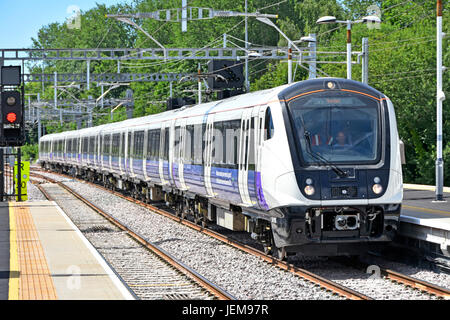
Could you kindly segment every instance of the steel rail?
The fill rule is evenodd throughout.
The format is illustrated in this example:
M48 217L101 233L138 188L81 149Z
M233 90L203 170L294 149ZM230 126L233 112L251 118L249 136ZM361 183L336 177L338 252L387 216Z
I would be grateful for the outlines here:
M110 222L123 231L127 232L130 237L142 245L182 273L193 279L197 283L220 300L235 300L237 299L221 288L202 276L194 270L176 259L176 258L156 245L152 243L136 232L98 207L88 200L83 197L66 185L53 179L33 173L30 174L34 176L45 179L51 183L56 184L64 189L81 201L94 211L101 215ZM38 189L42 192L47 199L54 200L39 183L37 185Z
M176 216L166 211L130 197L96 184L88 182L92 185L102 189L133 203L143 206L157 213L205 234L250 254L258 256L265 261L285 270L289 271L305 279L318 284L324 288L337 293L349 299L364 300L370 300L373 299L351 289L342 286L329 280L316 275L308 271L287 263L268 255L261 251L231 239L228 237L214 231L202 227L188 220ZM381 275L390 280L446 299L450 299L450 290L428 282L423 280L417 279L386 268L380 268ZM66 175L52 172L54 174L66 177L70 177ZM85 180L77 180L85 182ZM45 179L47 177L41 176Z
M417 279L397 272L389 269L381 268L381 274L392 281L397 282L402 284L419 290L425 292L429 293L448 300L450 299L450 290L428 282L423 280Z
M316 284L328 291L330 291L343 297L352 300L372 300L374 299L352 289L346 287L301 268L295 266L256 249L232 239L219 233L198 225L190 221L176 216L166 211L151 205L106 188L90 182L87 182L94 186L113 194L123 199L149 209L154 212L200 232L240 250L260 258L266 262L275 266L281 269L292 273L299 277ZM60 176L69 177L66 175L52 172L52 174L62 175ZM45 179L45 175L41 177ZM79 180L85 182L85 180Z
M384 277L384 278L411 288L416 289L429 294L448 300L450 299L450 290L424 280L418 279L398 272L382 266L378 266L379 270L379 276ZM364 262L351 260L344 260L338 258L337 261L353 268L361 270L367 270L370 265Z

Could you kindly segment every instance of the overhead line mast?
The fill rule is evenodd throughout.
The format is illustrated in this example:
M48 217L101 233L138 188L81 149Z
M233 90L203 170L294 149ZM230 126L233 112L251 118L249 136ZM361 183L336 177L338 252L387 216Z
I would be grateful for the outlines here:
M443 123L442 106L445 99L445 94L442 88L442 81L443 71L445 68L442 64L442 41L445 34L442 31L442 13L443 9L442 4L442 0L437 0L437 119L437 148L436 171L436 201L444 201L443 194L444 172L444 164L442 148L443 148L443 131L442 129Z

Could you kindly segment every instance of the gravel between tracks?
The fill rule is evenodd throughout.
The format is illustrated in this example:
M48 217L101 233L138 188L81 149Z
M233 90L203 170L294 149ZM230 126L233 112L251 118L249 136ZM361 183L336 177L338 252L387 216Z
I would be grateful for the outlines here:
M29 201L43 201L47 200L40 190L33 184L29 181L27 184L28 200Z
M70 187L107 212L168 252L187 265L191 267L206 278L220 286L238 299L286 299L307 300L330 299L342 299L342 298L324 290L288 272L283 271L264 262L260 259L224 244L219 241L149 211L142 207L119 198L107 192L80 182L64 182Z
M273 267L250 255L225 245L220 242L151 212L143 207L117 197L103 190L84 183L63 178L61 176L44 173L57 180L63 180L70 187L106 211L144 235L148 238L209 279L219 285L239 299L336 299L336 298L293 275ZM433 299L437 298L424 293L384 279L372 279L370 275L324 258L307 258L295 257L293 262L299 266L376 299ZM442 275L428 270L421 270L414 272L413 267L404 266L410 270L401 269L397 271L434 283L441 285Z
M408 287L404 285L392 282L390 280L379 277L371 273L367 273L331 260L325 257L321 258L309 258L295 257L293 263L297 265L336 282L342 285L358 291L378 300L434 300L439 298ZM406 270L396 270L405 274L415 277L415 275L403 272ZM437 279L435 276L432 283L436 283Z
M44 184L43 188L57 199L57 203L92 244L105 258L130 287L140 299L147 300L173 299L175 297L181 297L188 299L210 300L215 298L190 279L183 275L133 240L125 233L120 230L61 187L53 184Z

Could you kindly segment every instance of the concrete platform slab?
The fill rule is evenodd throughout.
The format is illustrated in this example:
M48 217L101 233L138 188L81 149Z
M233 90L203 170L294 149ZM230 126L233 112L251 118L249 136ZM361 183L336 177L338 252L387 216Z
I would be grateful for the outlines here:
M42 202L33 202L0 204L0 219L9 211L10 215L16 224L16 230L8 230L9 236L2 235L2 231L0 228L0 241L4 238L9 237L8 245L12 248L16 245L17 254L18 284L16 289L9 286L9 299L30 300L115 300L134 299L130 292L100 255L59 207L54 202L44 201ZM11 266L15 265L12 257L10 257L7 271L10 279L14 272ZM7 250L0 246L0 257L5 256ZM0 294L5 287L4 283L0 282ZM5 299L4 294L0 299Z
M444 255L450 256L450 193L444 192L444 199L447 202L435 202L435 193L432 187L426 188L423 186L408 185L404 190L404 200L402 206L402 210L400 218L400 227L399 232L402 236L428 242L434 243L438 245Z

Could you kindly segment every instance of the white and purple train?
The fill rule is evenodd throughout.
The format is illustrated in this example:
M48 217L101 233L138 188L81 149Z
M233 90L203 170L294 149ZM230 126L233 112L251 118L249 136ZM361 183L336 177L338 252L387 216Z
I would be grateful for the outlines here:
M145 117L81 130L43 136L40 141L40 164L48 169L70 172L91 181L99 181L108 187L128 192L145 201L164 201L181 216L192 215L198 223L213 223L234 231L247 231L264 246L265 250L273 252L282 258L293 253L308 255L333 255L360 254L373 245L381 245L392 240L397 230L403 195L400 148L394 108L389 98L371 87L355 81L333 78L321 78L237 96L224 100L196 105Z

